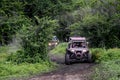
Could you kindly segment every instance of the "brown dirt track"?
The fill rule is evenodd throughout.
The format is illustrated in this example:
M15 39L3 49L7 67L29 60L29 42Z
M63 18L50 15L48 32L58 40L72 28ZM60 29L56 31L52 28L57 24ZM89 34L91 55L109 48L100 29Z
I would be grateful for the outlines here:
M60 64L59 65L58 69L57 69L54 71L38 75L32 77L26 80L90 80L90 75L91 75L93 71L93 66L96 64L92 63L74 63L70 65L65 65L64 62L64 55L50 55L50 57L52 61L58 63L56 64Z

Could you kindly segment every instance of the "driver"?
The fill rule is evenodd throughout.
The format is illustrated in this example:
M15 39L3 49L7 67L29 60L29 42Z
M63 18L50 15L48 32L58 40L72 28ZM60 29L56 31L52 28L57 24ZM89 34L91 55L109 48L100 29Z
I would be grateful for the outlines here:
M85 48L85 43L82 42L81 45L81 47Z
M72 46L72 48L77 48L78 47L76 43L73 43Z

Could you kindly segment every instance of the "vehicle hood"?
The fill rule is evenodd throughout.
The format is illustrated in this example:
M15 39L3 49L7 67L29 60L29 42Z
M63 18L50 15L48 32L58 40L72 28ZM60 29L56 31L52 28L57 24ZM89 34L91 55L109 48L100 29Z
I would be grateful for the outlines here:
M85 50L88 51L88 48L70 48L69 50L81 51Z

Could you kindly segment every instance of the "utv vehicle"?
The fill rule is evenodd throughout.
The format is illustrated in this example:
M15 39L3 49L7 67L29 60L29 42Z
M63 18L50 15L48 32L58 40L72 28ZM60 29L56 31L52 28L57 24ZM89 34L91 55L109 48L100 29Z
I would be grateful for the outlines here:
M85 62L83 61L91 62L91 56L90 52L88 48L88 43L86 42L86 38L84 37L70 37L68 45L68 48L66 49L65 60L65 64L71 64L71 62L79 61L80 62Z
M48 44L50 50L54 48L54 47L58 45L59 41L57 37L55 36L54 35Z

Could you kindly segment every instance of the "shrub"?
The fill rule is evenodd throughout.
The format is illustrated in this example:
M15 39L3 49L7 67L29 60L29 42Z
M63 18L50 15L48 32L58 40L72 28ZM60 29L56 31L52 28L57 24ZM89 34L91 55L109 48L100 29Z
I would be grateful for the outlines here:
M107 50L106 54L105 55L101 57L101 60L105 61L114 60L120 59L120 49L114 48L115 49L111 49Z
M67 47L67 43L60 43L60 44L56 46L53 50L50 51L50 53L55 54L65 54L66 49Z
M57 24L56 20L52 20L48 17L43 18L39 19L38 17L35 17L38 23L39 24L35 26L31 26L27 28L25 26L25 29L23 33L21 31L22 37L21 36L22 42L21 41L22 51L16 51L18 52L14 55L12 55L7 59L18 63L26 62L30 63L34 63L44 61L48 59L47 52L48 54L48 43L53 33L54 28L58 25Z
M8 46L0 46L0 54L3 53L7 53L8 49Z
M120 62L120 60L111 60L112 61L103 62L96 67L95 69L95 73L91 75L94 75L92 76L93 80L119 80L120 76L120 66L119 68L120 64L119 62L119 64L116 64L116 61L118 62L119 61Z
M120 58L120 49L115 48L113 49L108 49L108 50L100 48L95 48L97 49L91 49L92 57L94 61L99 62L104 61L115 60Z
M103 54L104 56L105 50L101 48L93 48L95 49L91 49L92 57L93 61L98 62L100 62L100 59Z
M101 49L92 49L93 55L94 58L95 56L95 61L97 61L101 64L98 64L95 70L95 73L93 75L93 80L119 80L120 76L120 66L119 68L120 64L120 49L115 48L113 49L107 49L109 50Z

